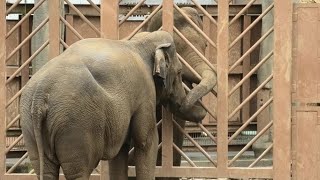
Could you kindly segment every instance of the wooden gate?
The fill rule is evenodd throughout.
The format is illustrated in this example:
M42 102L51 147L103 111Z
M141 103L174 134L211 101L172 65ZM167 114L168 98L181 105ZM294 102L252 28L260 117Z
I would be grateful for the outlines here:
M21 134L8 146L6 137L13 126L19 127L19 115L17 106L21 92L29 77L29 63L42 51L48 47L49 59L57 56L72 43L89 36L116 39L129 39L143 27L156 12L163 8L163 22L162 29L180 36L189 46L193 46L173 25L173 13L174 9L183 14L180 7L185 5L195 7L203 18L205 26L202 30L186 16L187 21L192 25L207 42L206 54L202 54L193 48L202 59L217 73L218 85L208 96L203 99L203 103L208 112L208 118L216 128L216 132L202 124L194 124L194 129L206 136L208 141L217 148L205 148L187 132L175 122L170 113L164 112L161 123L163 135L162 140L158 147L162 149L162 166L156 166L156 177L164 177L235 178L242 179L257 178L282 180L291 179L291 61L292 5L291 0L273 0L258 14L249 12L256 0L244 1L243 5L234 5L230 0L210 1L190 0L186 2L169 0L158 1L152 0L103 0L100 4L96 4L90 0L86 1L91 6L75 6L71 0L64 0L65 11L61 12L61 5L59 1L40 0L34 5L20 5L21 0L17 0L10 4L0 1L0 23L4 26L0 27L0 66L1 70L0 91L1 96L0 107L0 163L0 179L35 179L32 169L29 173L13 173L28 156L26 152L8 169L6 165L8 154L13 151L19 142L24 140ZM185 149L180 149L172 142L173 126L176 126L197 151L192 153L203 159L203 163L196 162ZM231 148L235 140L241 135L245 136L250 126L260 117L262 113L268 114L257 133L250 138L247 144L237 149ZM31 20L31 15L40 7L45 6L47 2L49 6L47 15L33 30L22 34L27 27L26 22ZM49 36L42 43L32 54L28 54L31 40L44 26L48 27ZM263 31L261 36L255 40L253 30L265 17L274 13L274 23ZM265 137L271 137L265 150L254 158L247 160L248 156L252 157L251 145ZM21 11L22 7L24 12L17 23L7 29L6 15ZM107 179L107 173L106 162L102 162L93 175L91 179ZM254 59L252 54L257 52L263 42L268 40L272 46L264 56ZM249 84L257 78L258 70L268 63L272 64L270 71L260 78L255 86ZM173 166L172 153L177 150L184 160L181 166ZM12 41L16 32L20 36L15 47L8 46L8 41ZM266 96L257 99L259 93L267 87L271 87ZM265 157L270 151L273 156L271 163L263 163ZM238 119L238 126L232 130L228 127L235 124L233 119ZM135 176L134 167L129 167L129 176ZM135 18L143 22L133 25L130 19ZM13 82L18 87L12 91L8 91L9 87ZM234 26L238 26L239 32L231 33ZM65 32L66 37L61 36L61 32ZM79 30L73 26L78 23ZM258 104L252 108L250 104ZM13 112L8 115L11 108ZM198 78L202 77L195 73Z

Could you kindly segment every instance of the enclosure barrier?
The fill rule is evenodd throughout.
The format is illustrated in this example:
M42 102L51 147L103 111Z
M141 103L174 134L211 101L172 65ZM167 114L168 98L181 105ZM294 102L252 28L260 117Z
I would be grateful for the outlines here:
M211 69L217 73L218 85L208 96L199 101L208 112L208 118L218 126L216 134L202 124L194 125L198 130L206 135L211 143L216 145L217 149L211 150L206 149L178 124L169 112L163 110L162 120L157 125L162 127L162 140L158 146L162 151L162 165L156 167L156 177L245 178L272 178L276 180L282 180L291 179L291 141L291 90L290 74L291 58L292 4L290 0L275 0L262 9L262 13L255 15L248 13L256 0L251 0L245 5L232 9L229 0L214 1L210 6L202 5L200 0L191 0L188 5L196 8L201 15L205 26L201 30L181 9L181 4L171 0L165 0L146 6L148 0L134 1L127 1L132 3L125 4L120 0L109 0L101 1L100 5L96 4L91 0L87 0L90 8L75 6L70 0L58 1L40 0L26 11L17 23L7 29L6 16L20 7L21 0L18 0L11 4L6 4L5 0L0 2L1 23L0 32L1 53L0 58L1 77L0 86L1 99L0 103L0 132L1 138L0 145L1 179L36 179L32 169L28 174L14 173L15 169L29 157L26 152L8 169L6 165L8 153L13 151L14 147L23 139L23 135L19 135L10 145L6 146L6 137L10 129L19 122L20 116L18 112L19 98L24 86L29 78L29 64L47 48L50 59L58 55L76 41L86 38L87 36L129 40L146 26L148 22L159 10L163 10L163 24L161 29L180 37ZM205 39L208 46L205 55L201 53L173 23L173 11L180 13L190 25ZM249 142L240 149L231 151L230 147L241 134L257 119L266 111L270 112L270 117ZM22 34L15 47L9 47L6 43L24 29L29 29L30 16L41 8L45 8L48 3L48 12L33 30ZM191 153L173 143L173 127L176 127L195 148L197 155L202 157L204 161L200 163L190 157ZM273 138L263 152L253 159L243 162L255 142L268 134L272 134ZM262 31L260 37L254 37L251 32L262 20L274 12L274 24ZM250 105L263 90L272 83L272 92L259 107L250 109ZM31 42L46 26L50 35L29 55ZM108 173L107 162L101 162L90 179L108 179ZM258 82L257 87L252 87L250 83L267 63L271 63L273 58L272 70ZM258 52L264 42L269 40L274 46L260 60L251 58L252 54ZM173 166L173 152L180 154L186 163L179 166ZM145 16L140 24L131 25L129 19L137 15L145 15L147 11L149 16ZM203 79L187 62L184 58L178 55L181 61L199 80ZM265 165L262 161L270 151L273 155L272 164ZM232 131L228 128L236 119L241 119L239 128ZM129 166L129 176L135 176L135 166ZM14 83L18 85L9 95L7 90ZM86 17L83 11L96 17L100 16L100 20ZM64 14L61 1L68 10ZM235 33L230 33L237 28L241 29ZM83 28L76 29L75 24ZM119 20L119 13L124 15ZM120 8L126 5L130 8ZM188 86L184 85L188 92ZM65 33L66 37L61 36Z

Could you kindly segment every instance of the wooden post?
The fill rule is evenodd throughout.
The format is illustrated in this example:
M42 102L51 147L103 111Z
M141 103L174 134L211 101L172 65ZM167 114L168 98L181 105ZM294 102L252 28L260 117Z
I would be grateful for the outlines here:
M104 38L116 40L120 39L119 38L119 21L118 17L119 11L119 1L117 0L102 0L100 8L101 8L100 22L101 28L101 37ZM110 179L109 174L109 165L107 161L101 161L101 170L100 179L103 180L108 180Z
M274 171L273 180L291 180L291 83L292 45L292 13L293 5L291 0L276 0L274 8L275 15L274 22L275 34L274 55L274 73L273 86L274 102L273 106L274 134L273 167Z
M162 135L162 168L167 169L168 169L172 168L173 164L173 124L172 120L173 118L172 114L163 108L163 114ZM174 24L173 17L173 0L163 0L163 14L162 19L163 25L162 23L163 30L173 34L173 28Z
M228 153L228 80L229 44L229 0L223 0L218 2L218 24L217 29L218 27L217 34L217 73L218 93L217 102L219 105L217 111L217 146L218 176L219 178L228 177L227 171Z
M101 3L101 13L100 17L101 17L100 21L101 25L101 37L115 40L119 39L119 22L118 18L119 10L119 1L117 0L102 0Z
M5 39L6 33L6 1L0 1L0 25L1 23L0 30L0 179L5 179L4 176L6 170L5 163L6 157L5 153L6 143L6 138L5 140L6 133L5 128L6 130L6 107L5 109L6 101L6 87L5 83L6 79L6 63L5 65L6 59L6 37Z
M50 0L52 1L48 1L49 15L49 59L51 59L59 55L60 53L60 16L60 0L56 0L54 1Z

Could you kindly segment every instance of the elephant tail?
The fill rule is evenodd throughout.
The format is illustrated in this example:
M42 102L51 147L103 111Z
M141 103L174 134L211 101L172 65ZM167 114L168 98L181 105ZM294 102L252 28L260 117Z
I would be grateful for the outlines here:
M43 143L42 130L42 126L43 122L46 117L47 113L47 106L45 94L43 90L39 87L39 83L33 96L31 108L31 116L32 120L35 139L38 151L40 166L40 180L43 180L44 168L44 150Z

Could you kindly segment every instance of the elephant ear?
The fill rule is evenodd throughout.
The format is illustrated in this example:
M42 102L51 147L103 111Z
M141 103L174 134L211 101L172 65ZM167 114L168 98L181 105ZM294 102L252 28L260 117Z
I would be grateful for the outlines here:
M167 48L171 46L170 42L165 44L162 44L157 47L155 53L155 57L154 66L153 75L159 77L163 79L166 79L168 70L168 61L169 61L166 57L164 48Z

